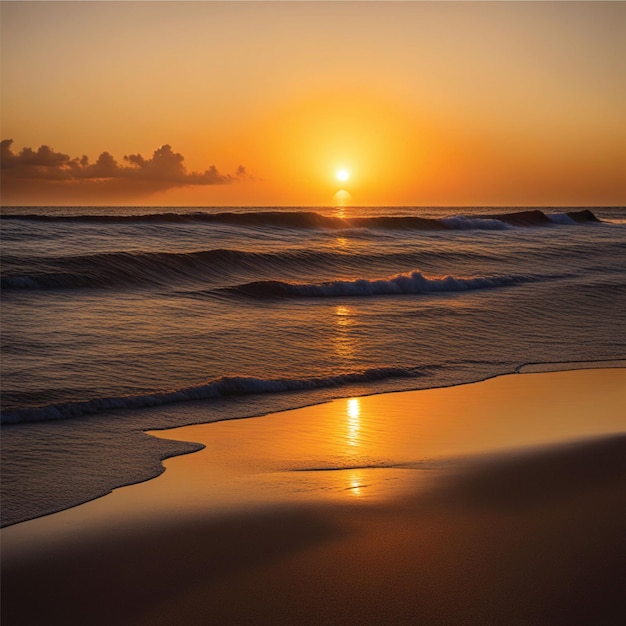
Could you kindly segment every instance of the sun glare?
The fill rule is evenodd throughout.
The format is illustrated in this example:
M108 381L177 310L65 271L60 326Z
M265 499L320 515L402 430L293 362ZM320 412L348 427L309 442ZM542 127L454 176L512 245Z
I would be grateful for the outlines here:
M345 169L339 169L336 174L336 178L340 181L344 182L348 180L350 176L349 172Z

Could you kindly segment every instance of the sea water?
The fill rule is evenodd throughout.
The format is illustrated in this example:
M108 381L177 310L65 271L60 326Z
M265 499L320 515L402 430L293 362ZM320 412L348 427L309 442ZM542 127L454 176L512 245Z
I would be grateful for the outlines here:
M565 209L413 208L214 208L43 207L2 209L2 466L3 525L65 508L160 472L163 457L194 450L197 446L152 439L143 430L251 416L337 397L460 384L512 372L529 363L600 361L626 357L626 210L622 208Z

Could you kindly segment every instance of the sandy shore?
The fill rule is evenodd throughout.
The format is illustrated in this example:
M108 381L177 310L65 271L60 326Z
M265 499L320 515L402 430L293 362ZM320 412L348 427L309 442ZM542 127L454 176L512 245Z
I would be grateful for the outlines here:
M626 618L626 413L626 368L512 375L460 387L348 399L269 416L160 432L160 436L205 443L203 452L167 460L165 473L155 480L128 487L77 508L2 529L2 626L17 624L318 624L322 623L501 624L622 624Z

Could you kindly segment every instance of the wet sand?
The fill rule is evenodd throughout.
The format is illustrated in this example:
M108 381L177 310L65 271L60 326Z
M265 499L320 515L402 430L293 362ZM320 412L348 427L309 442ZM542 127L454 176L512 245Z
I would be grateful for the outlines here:
M626 434L626 369L607 369L512 375L460 387L348 399L259 418L161 431L159 436L204 442L204 451L166 461L167 471L157 479L125 488L79 507L2 530L2 624L146 624L269 623L578 624L622 624L626 616Z

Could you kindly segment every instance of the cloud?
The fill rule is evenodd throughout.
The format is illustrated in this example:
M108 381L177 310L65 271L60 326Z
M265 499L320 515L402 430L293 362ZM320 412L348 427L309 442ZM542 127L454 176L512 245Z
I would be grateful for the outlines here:
M91 192L116 190L117 194L141 195L176 187L230 184L249 178L244 166L239 166L234 174L221 174L213 164L203 172L187 172L183 155L173 151L171 146L166 144L155 150L150 158L145 158L140 154L124 155L122 165L108 152L102 152L94 163L90 163L87 156L73 158L44 145L35 150L27 147L16 154L12 149L13 139L2 140L0 158L3 191L16 191L20 189L32 189L34 185L41 184L50 189L49 183L56 182L67 190Z

